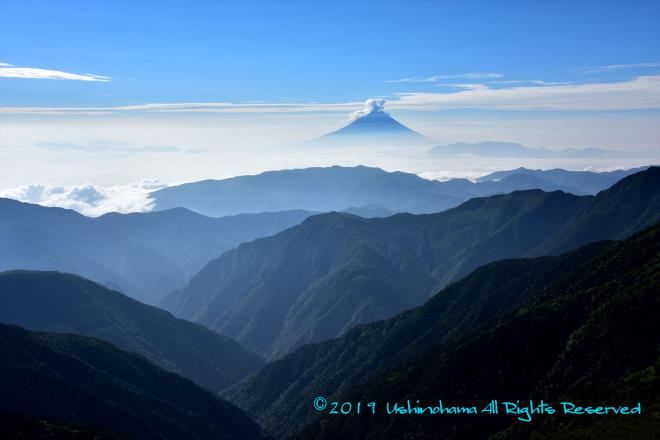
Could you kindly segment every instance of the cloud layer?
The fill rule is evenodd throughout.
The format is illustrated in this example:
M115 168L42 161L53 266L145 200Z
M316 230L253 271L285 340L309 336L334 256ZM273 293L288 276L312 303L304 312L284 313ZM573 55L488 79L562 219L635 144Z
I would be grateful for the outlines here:
M385 81L388 83L405 83L434 82L446 79L485 79L502 78L506 75L499 73L490 73L478 72L476 73L469 73L446 75L436 75L428 77L412 77L390 80Z
M624 81L575 84L547 83L537 80L526 86L494 87L490 84L451 84L459 90L446 92L400 93L388 101L388 110L435 110L465 108L511 110L613 110L660 109L660 75L646 75ZM340 103L250 103L211 102L191 103L154 103L109 107L0 107L0 113L9 114L76 115L89 115L138 112L179 113L293 113L316 112L353 112L363 107L363 102L352 101Z
M0 63L0 77L11 78L34 79L68 80L106 82L110 80L110 77L92 74L77 74L60 71L37 68L21 67L16 67L6 63Z
M372 98L365 101L364 106L361 110L358 110L352 113L351 112L350 120L356 120L369 114L376 111L384 111L384 107L386 102L384 99L376 99Z
M660 108L660 75L637 77L631 80L621 82L557 85L522 86L518 87L494 88L486 84L459 85L464 89L449 93L399 93L400 100L389 101L388 108L413 109L442 109L475 108L510 110L616 110L655 109Z
M33 184L6 190L0 192L0 196L30 203L34 203L44 206L72 209L89 216L98 216L110 212L126 213L131 212L146 212L151 210L151 203L147 193L168 186L156 180L144 180L133 184L103 187L90 184L75 186L69 186L38 184Z
M147 153L162 154L198 154L208 152L207 148L184 148L176 146L138 146L125 142L121 142L99 141L83 144L67 142L50 142L40 142L35 145L45 150L62 151L75 151L88 154L109 155L128 156Z
M660 62L652 62L648 63L622 64L616 64L608 65L586 68L576 69L577 73L582 74L586 74L603 72L612 71L632 69L644 69L651 68L660 67Z

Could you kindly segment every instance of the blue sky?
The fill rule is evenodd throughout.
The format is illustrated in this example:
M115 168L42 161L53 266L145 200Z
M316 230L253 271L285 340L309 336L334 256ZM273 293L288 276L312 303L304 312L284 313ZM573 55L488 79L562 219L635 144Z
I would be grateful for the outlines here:
M0 13L0 192L26 185L131 185L144 179L181 182L293 167L366 164L433 177L475 176L496 170L521 166L608 169L660 162L660 1L268 1L69 1L1 0ZM324 154L304 150L284 151L279 146L314 137L339 128L367 98L386 98L385 109L399 120L441 144L495 140L548 148L597 147L634 155L624 161L621 154L600 161L502 162L467 160L450 163L429 160L424 150L399 154L345 150Z
M536 2L488 1L481 2L403 1L326 2L284 1L258 2L246 1L57 1L3 0L0 12L0 61L16 66L111 77L108 82L0 79L2 106L99 106L159 102L199 102L204 101L335 102L360 101L372 96L390 96L396 93L450 91L437 84L480 82L475 78L454 77L432 82L387 83L396 79L486 73L505 75L491 79L583 83L625 80L633 76L660 72L660 1L540 1ZM603 65L654 65L650 67L599 69ZM495 83L492 87L506 87L514 83Z

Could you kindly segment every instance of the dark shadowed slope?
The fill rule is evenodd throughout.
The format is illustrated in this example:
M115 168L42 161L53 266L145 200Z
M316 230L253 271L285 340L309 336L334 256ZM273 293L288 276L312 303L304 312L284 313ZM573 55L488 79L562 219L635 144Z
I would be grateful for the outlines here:
M232 340L209 330L200 325L176 318L169 313L151 306L145 305L87 280L72 275L53 272L12 271L0 273L0 322L17 324L28 329L76 333L96 337L107 341L124 350L140 353L165 369L173 371L213 391L219 391L245 377L263 366L264 362Z
M0 270L19 269L52 270L74 273L113 287L144 302L155 302L164 294L181 285L207 262L243 241L249 241L257 237L271 235L296 224L311 214L300 211L247 215L216 219L206 217L184 209L175 209L157 213L108 214L98 218L89 218L70 210L44 207L0 198Z
M656 226L621 243L615 244L574 271L558 279L536 295L531 304L516 309L511 315L446 349L431 349L397 368L367 380L340 397L349 400L403 401L410 399L432 402L440 398L448 404L487 403L495 396L501 401L545 400L559 410L561 401L572 402L579 406L634 406L641 403L642 416L616 416L534 415L531 423L518 423L513 415L437 417L394 417L383 415L357 417L330 417L319 419L297 438L321 439L352 438L376 439L381 438L449 439L484 438L499 432L497 438L510 439L546 438L571 439L655 439L660 427L660 380L658 376L660 348L660 325L657 319L660 309L660 227Z
M274 236L244 244L208 264L183 288L170 294L161 304L179 316L202 323L237 340L249 348L271 359L278 357L303 344L332 338L357 325L389 317L403 310L419 305L433 293L482 265L499 259L556 254L595 240L618 239L660 220L660 169L652 168L622 180L612 188L597 195L580 197L560 192L523 191L495 197L473 199L456 208L434 215L401 214L385 218L367 219L335 213L310 217L301 224Z
M339 438L398 438L483 438L510 425L514 418L501 417L493 424L478 428L484 420L439 417L377 417L367 419L352 416L320 421L310 405L315 396L325 396L328 400L401 401L409 398L430 403L440 398L449 404L487 402L496 396L501 400L579 398L588 403L643 402L647 405L657 404L657 396L633 381L627 386L602 387L605 382L620 380L653 364L658 354L658 326L653 317L658 313L660 227L656 226L621 243L595 243L558 257L499 261L480 268L464 279L446 288L422 306L388 320L359 327L334 340L305 346L270 365L226 392L229 398L257 418L266 428L279 437L303 437L299 431L312 422L306 437ZM647 373L638 377L643 381L656 377Z
M374 205L393 212L428 213L438 212L453 207L473 197L507 193L515 190L540 189L547 191L560 190L580 195L593 194L610 186L624 175L614 180L600 178L598 173L588 173L565 171L564 177L553 174L514 172L502 177L474 183L466 179L453 179L443 182L424 179L414 174L399 172L389 173L380 169L361 166L353 167L316 168L271 171L252 176L243 176L219 180L207 180L165 188L151 193L156 210L184 207L206 215L218 216L249 212L276 211L292 209L301 209L318 212L342 211L352 207L362 207Z
M106 432L113 432L130 439L257 439L265 438L259 427L244 413L232 405L189 381L155 366L140 355L124 352L107 343L94 338L66 334L30 332L16 326L0 324L0 412L28 416L38 420L51 420L62 429L71 429L71 425L91 426ZM16 432L2 432L3 438L15 438ZM7 425L0 422L3 430Z
M74 423L68 423L45 418L11 413L0 412L0 434L4 438L38 440L86 440L90 439L99 440L114 440L127 439L127 435L122 435L105 430L96 427Z

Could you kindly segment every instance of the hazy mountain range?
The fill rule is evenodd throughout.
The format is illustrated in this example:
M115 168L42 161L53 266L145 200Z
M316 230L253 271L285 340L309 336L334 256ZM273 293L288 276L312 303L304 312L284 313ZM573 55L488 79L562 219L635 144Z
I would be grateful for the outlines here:
M297 147L318 148L355 148L366 147L377 148L381 147L392 148L408 148L416 146L433 146L436 142L401 123L384 110L384 100L371 99L366 102L363 110L354 113L352 120L339 129L318 138L296 144ZM455 158L465 156L516 158L589 158L622 157L634 155L634 153L615 152L598 148L567 148L559 150L544 148L532 148L517 143L497 141L484 141L476 143L459 142L447 145L436 145L429 150L429 155L437 157Z
M280 171L217 181L198 182L165 189L153 194L157 210L165 206L171 208L149 213L107 214L97 218L90 218L69 210L43 207L0 198L0 270L20 269L53 270L78 274L125 293L144 302L155 303L165 294L182 285L209 261L241 243L276 233L295 225L316 212L344 211L365 217L386 217L399 212L438 212L476 196L504 193L522 189L539 188L546 191L561 190L577 194L590 194L604 189L635 170L600 173L557 170L546 171L521 169L491 174L475 182L459 179L442 182L423 179L413 174L386 172L377 168L357 167L333 167ZM242 212L256 212L252 214L239 214L218 218L209 218L179 206L214 215ZM262 212L290 208L288 211Z
M432 148L429 152L429 155L441 157L456 157L470 155L485 157L535 158L555 158L559 157L568 158L591 158L614 157L624 156L626 154L595 148L571 148L559 150L555 150L544 148L532 148L517 143L489 141L475 143L466 143L462 142L446 145L439 145Z
M660 226L655 226L620 243L596 243L558 257L500 261L484 266L462 280L444 289L422 306L385 321L355 328L339 339L300 348L229 390L225 395L251 414L277 438L486 438L499 432L498 438L534 438L532 432L553 438L590 438L619 439L624 432L632 438L648 438L658 424L654 417L659 405L657 372L660 337L656 318L660 310L656 288L660 285ZM643 403L646 415L632 419L612 416L602 421L592 418L537 416L531 424L515 422L515 416L451 416L451 423L443 416L386 416L384 402L422 401L434 406L440 398L448 405L486 405L495 395L501 402L534 398L558 405L559 401ZM332 401L378 401L378 415L321 416L307 408L316 395Z
M198 322L237 340L251 350L270 359L277 358L304 344L337 337L354 326L388 317L424 302L431 294L482 265L499 259L557 254L595 240L622 238L660 220L660 168L651 168L628 177L595 196L577 196L558 191L548 193L539 190L519 191L504 195L473 199L456 208L432 215L401 214L385 218L366 219L347 214L335 213L313 216L298 225L278 234L243 244L209 263L182 288L170 294L159 304L178 316Z
M235 342L200 325L176 318L161 309L146 305L87 280L73 275L54 272L11 271L0 273L0 322L15 324L33 330L68 332L95 337L111 343L124 350L139 353L163 368L188 378L210 390L219 391L247 376L264 365L264 361Z
M327 176L365 177L407 194L428 190L426 201L438 188L471 199L456 207L435 214L394 214L390 206L347 198L334 200L345 211L314 215L309 210L209 218L181 208L149 213L88 218L71 211L0 199L0 267L33 266L94 275L98 281L128 293L123 285L158 286L153 292L192 275L191 280L165 297L161 304L197 325L78 276L54 272L14 270L0 274L0 322L17 324L40 333L0 324L0 432L11 438L187 438L267 439L262 427L277 438L521 438L621 438L621 433L637 438L651 438L657 427L658 399L658 293L660 266L660 168L599 173L520 169L492 174L478 181L433 182L411 175L359 167L298 170L274 173L276 179L301 177L319 182ZM311 409L315 396L355 401L438 400L459 404L533 398L554 401L643 403L645 413L639 418L537 418L530 424L515 423L515 417L419 418L376 416L327 417ZM255 418L261 427L238 408L211 393L218 391ZM561 191L507 189L541 184ZM474 199L465 188L499 194ZM378 201L374 185L362 200ZM593 192L615 183L594 195L577 195L564 191ZM268 365L248 348L275 361ZM256 185L265 190L272 176ZM597 242L604 239L625 239L619 243Z
M155 303L164 294L181 285L208 261L240 243L262 236L267 236L299 223L311 213L300 211L242 215L217 219L209 218L182 208L150 213L118 214L114 213L95 218L86 217L74 211L23 203L8 199L0 199L0 271L14 269L54 270L78 274L125 293L144 302Z
M559 190L576 194L594 194L609 187L621 178L640 170L636 169L606 173L602 176L598 173L574 171L565 171L561 174L536 170L517 169L491 178L485 177L476 182L465 179L453 179L443 182L424 179L414 174L399 172L389 173L380 169L361 166L353 167L312 168L265 172L257 175L237 177L219 180L208 180L164 188L151 193L154 210L164 210L181 206L208 216L222 216L250 212L276 211L298 209L316 212L343 211L351 207L358 208L374 205L393 212L428 213L437 212L454 207L471 198L526 189Z
M477 182L500 181L514 175L520 175L531 176L560 185L565 187L572 188L575 194L595 194L603 189L608 188L624 177L646 169L649 167L639 167L626 170L620 170L599 172L587 171L569 171L557 168L548 170L532 169L522 167L512 170L494 172L476 179Z

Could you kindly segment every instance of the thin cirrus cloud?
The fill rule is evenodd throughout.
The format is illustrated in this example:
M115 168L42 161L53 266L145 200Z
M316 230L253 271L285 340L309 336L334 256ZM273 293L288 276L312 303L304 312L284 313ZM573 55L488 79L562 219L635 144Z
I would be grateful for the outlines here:
M509 110L621 110L656 109L660 108L660 74L651 76L641 76L627 81L606 83L594 83L565 85L525 86L502 88L492 88L486 84L474 84L464 85L463 89L452 93L400 93L396 101L390 101L389 109L450 109L473 108Z
M586 74L603 72L612 71L624 70L629 69L638 69L653 68L660 67L660 62L651 62L647 63L621 64L616 64L593 67L584 68L576 69L577 74Z
M34 79L68 80L87 81L105 82L110 81L111 77L92 74L78 74L54 70L25 67L17 67L7 63L0 63L0 77L9 78Z
M387 100L386 108L390 110L436 110L459 109L531 110L576 111L660 109L660 74L635 77L626 81L572 84L535 83L528 85L515 85L507 87L494 87L490 84L480 83L468 83L451 84L456 90L441 92L419 92L397 93ZM150 112L179 113L292 113L315 112L352 112L363 107L364 101L339 103L249 103L211 102L199 103L151 103L136 105L108 107L8 107L0 108L0 114L73 114L83 115Z
M550 81L534 79L516 79L514 80L496 80L488 82L494 84L525 84L544 85L548 86L559 85L569 85L575 83L563 81ZM438 86L442 86L440 83Z
M158 154L201 154L209 151L205 148L184 148L176 146L136 146L130 143L120 142L97 141L91 143L81 144L66 142L40 142L36 144L37 147L45 150L58 151L75 151L88 154L99 155L126 156L149 153Z
M363 100L354 102L338 103L244 103L218 102L176 103L150 103L134 105L107 107L0 107L0 114L26 114L49 115L101 115L132 112L177 113L288 113L325 112L329 111L344 112L354 111L363 106Z
M435 82L446 79L485 79L502 78L506 75L499 73L484 73L479 72L475 73L469 73L445 75L436 75L428 77L410 77L391 80L386 80L387 83L408 83L431 82Z

